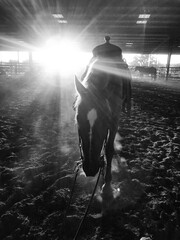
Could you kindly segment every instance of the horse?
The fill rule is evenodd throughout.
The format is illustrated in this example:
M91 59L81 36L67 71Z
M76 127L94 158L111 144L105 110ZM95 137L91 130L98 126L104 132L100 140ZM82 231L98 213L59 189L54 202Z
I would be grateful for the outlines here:
M82 161L82 167L87 177L88 176L95 176L98 172L101 166L102 152L104 152L105 160L105 169L104 184L102 188L102 195L112 195L112 188L111 183L112 177L111 168L111 164L114 153L114 141L118 128L118 124L120 116L120 112L126 110L127 114L131 109L131 77L130 72L127 66L123 61L119 62L112 59L97 59L90 65L85 77L81 83L76 76L75 79L75 87L78 94L75 104L76 116L76 120L78 128L79 143Z
M156 80L157 74L157 69L154 67L139 66L136 66L135 69L135 71L137 71L142 75L151 75L151 78L155 80Z

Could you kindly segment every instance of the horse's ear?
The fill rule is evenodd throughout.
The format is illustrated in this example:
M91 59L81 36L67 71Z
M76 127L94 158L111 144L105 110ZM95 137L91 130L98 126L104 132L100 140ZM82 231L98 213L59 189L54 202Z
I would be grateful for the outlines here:
M86 94L87 92L87 90L82 83L78 80L77 76L75 76L75 86L78 93L82 96Z

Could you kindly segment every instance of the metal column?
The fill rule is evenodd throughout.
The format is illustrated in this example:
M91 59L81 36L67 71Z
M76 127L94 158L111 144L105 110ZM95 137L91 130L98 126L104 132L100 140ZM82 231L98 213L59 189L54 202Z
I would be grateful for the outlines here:
M33 64L32 52L33 51L29 51L29 65L31 69Z
M166 68L167 66L166 77L166 81L167 81L169 76L169 72L171 57L173 49L173 42L171 38L169 41L169 50L168 54L167 63Z

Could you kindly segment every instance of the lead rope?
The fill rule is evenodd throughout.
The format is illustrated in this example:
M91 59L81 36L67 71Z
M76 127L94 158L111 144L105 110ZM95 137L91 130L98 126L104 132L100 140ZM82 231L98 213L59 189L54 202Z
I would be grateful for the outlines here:
M90 206L92 202L93 198L97 188L101 173L103 170L104 166L102 165L99 170L99 171L96 182L93 192L89 201L89 203L87 207L83 217L81 221L75 236L73 239L74 240L76 240L81 230L86 217L90 208Z
M89 201L89 203L87 207L83 217L81 221L75 236L73 239L74 240L76 240L81 230L86 217L90 208L90 206L92 202L93 198L97 188L100 177L101 174L104 168L104 162L102 161L101 167L100 167L96 182L93 192ZM73 195L75 187L75 185L78 173L81 166L80 162L76 168L76 171L74 180L72 188L70 197L68 205L66 209L66 210L64 218L62 225L61 231L62 231L65 224L65 222L68 211L69 210ZM101 156L101 160L105 159L103 158L105 157Z
M73 184L70 195L69 201L65 212L63 222L62 221L61 233L62 233L65 223L67 215L68 212L70 207L74 191L75 187L76 181L80 167L81 167L81 164L78 160L76 168L75 167L74 171L76 170L74 179Z
M101 155L100 160L101 162L99 163L101 163L99 171L96 182L93 192L89 201L89 203L87 207L83 217L81 221L75 236L73 239L74 240L76 240L81 230L86 217L90 208L90 206L92 202L93 198L97 188L101 173L103 174L104 166L105 166L105 162L104 155ZM80 145L80 152L82 158L83 156L82 157L81 141L78 142L80 142L79 147ZM106 142L105 140L104 144L104 148L105 148Z
M97 188L101 173L103 172L105 161L104 162L104 157L102 154L101 159L101 163L99 171L96 182L93 192L90 199L87 207L83 217L81 221L75 236L73 239L74 240L76 240L81 230L86 217L90 208L90 206L92 202L93 198ZM64 218L62 225L61 231L62 231L64 226L67 214L70 207L74 191L75 187L75 185L79 170L82 165L83 156L81 143L81 139L79 138L80 157L80 160L77 162L76 171L73 184L71 191L71 193L67 208L65 213Z

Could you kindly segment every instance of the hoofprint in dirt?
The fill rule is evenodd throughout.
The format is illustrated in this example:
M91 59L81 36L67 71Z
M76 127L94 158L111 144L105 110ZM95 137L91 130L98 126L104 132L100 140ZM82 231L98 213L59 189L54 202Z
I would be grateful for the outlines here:
M74 98L74 90L73 79L67 86L62 86L58 75L48 80L40 76L28 76L17 79L1 79L0 84L0 184L0 239L73 239L92 193L96 178L86 178L83 173L79 174L72 202L64 222L64 216L74 179L74 166L79 157L78 141L72 106ZM180 195L179 191L180 185L180 91L163 85L135 81L133 85L133 93L134 105L131 118L122 113L119 126L120 143L123 149L115 155L113 162L113 184L118 193L116 199L110 203L110 210L107 216L101 217L101 196L98 190L83 226L78 239L139 239L143 237L160 240L168 239L175 240L180 238Z

